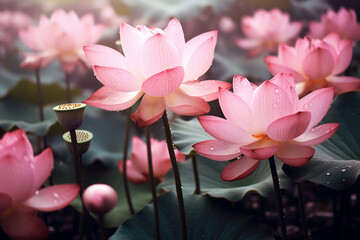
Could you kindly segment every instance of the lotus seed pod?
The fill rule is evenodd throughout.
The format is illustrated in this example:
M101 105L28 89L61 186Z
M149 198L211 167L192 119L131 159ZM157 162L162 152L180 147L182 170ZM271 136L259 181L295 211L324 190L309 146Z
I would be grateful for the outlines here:
M81 155L88 151L93 135L90 131L84 130L75 130L78 147L79 154ZM68 131L63 134L63 140L65 141L67 149L71 153L73 152L73 148L71 138L70 132Z
M77 129L82 124L84 117L84 112L86 105L87 104L81 103L67 103L69 104L65 104L59 105L53 108L56 114L58 121L62 127L69 131Z
M89 212L96 214L101 215L105 214L113 209L116 205L117 204L118 198L116 191L110 186L105 184L93 184L85 189L83 195L83 197L84 205Z

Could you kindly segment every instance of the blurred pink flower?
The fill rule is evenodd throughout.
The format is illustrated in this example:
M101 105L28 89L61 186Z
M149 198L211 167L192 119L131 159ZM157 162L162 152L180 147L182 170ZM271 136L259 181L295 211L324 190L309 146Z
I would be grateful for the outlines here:
M322 40L307 38L297 40L294 48L284 44L279 46L279 52L278 57L274 56L269 56L265 57L265 62L270 72L274 75L281 73L292 73L295 79L297 91L301 97L311 91L321 88L331 86L335 86L335 94L339 94L350 91L360 91L360 79L349 76L336 76L345 71L351 62L352 54L352 41L345 39L340 39L338 33L331 33Z
M208 70L212 63L217 37L217 31L206 32L192 39L185 44L184 35L180 22L176 19L172 19L164 30L142 26L134 28L122 22L120 29L120 38L125 57L113 49L99 45L89 45L84 47L84 52L92 65L97 78L104 86L83 102L90 105L107 110L114 111L123 110L132 106L143 96L142 100L136 112L131 115L132 120L140 127L148 126L157 121L167 108L177 114L190 116L204 114L211 110L207 102L217 99L217 91L218 87L230 89L231 84L214 80L201 81L197 79Z
M321 21L317 22L313 21L309 23L310 36L313 38L322 39L330 33L334 32L338 32L340 38L345 39L343 38L349 39L355 41L360 39L360 24L357 23L357 19L355 11L352 9L347 10L342 7L335 13L332 9L328 10L327 13L321 16Z
M42 153L34 157L33 150L25 132L21 129L6 133L0 141L0 224L4 231L10 236L15 239L46 239L47 235L47 227L44 221L36 216L36 211L54 211L63 208L71 203L75 198L79 191L79 186L74 184L66 184L53 186L39 189L50 175L54 163L52 152L50 148L45 149Z
M200 154L213 160L224 161L238 158L225 167L221 176L222 180L231 181L238 180L246 177L254 171L261 161L274 155L283 162L291 166L303 166L311 159L315 151L311 146L321 143L331 137L338 127L338 123L329 123L317 126L327 112L333 99L334 92L333 88L324 88L315 91L300 100L296 92L294 80L291 75L279 74L272 79L257 86L251 83L244 77L235 76L233 82L234 93L223 89L219 89L219 100L221 108L226 119L213 116L198 116L201 125L214 139L197 143L193 147Z
M132 151L131 158L127 160L126 164L127 168L127 176L130 181L135 184L141 184L150 180L148 165L147 146L141 139L136 136L134 136L132 140ZM155 139L151 138L151 147L154 177L158 181L162 181L171 167L171 163L170 158L167 147L166 141L159 141ZM185 155L175 149L176 159L180 162L185 161ZM119 160L118 165L120 171L123 172L123 162Z
M243 17L241 21L241 27L244 34L246 38L238 39L236 43L241 48L249 50L247 54L250 58L251 57L257 56L263 52L267 52L272 53L276 52L277 48L280 43L289 43L293 39L297 37L303 26L301 22L291 22L288 13L283 13L278 9L273 9L268 11L260 9L255 12L254 17L247 16Z
M0 56L4 56L7 50L13 47L13 45L15 41L18 36L18 31L27 28L30 24L31 26L32 21L30 17L24 13L17 11L11 12L13 11L4 10L6 11L0 11Z
M66 13L64 10L60 9L53 13L49 20L45 15L40 17L39 27L32 26L25 30L20 31L19 35L24 44L36 52L30 53L25 53L25 58L21 65L25 68L32 69L40 68L45 66L58 57L61 62L63 70L68 73L71 73L79 63L80 61L87 62L83 52L82 47L87 44L91 44L97 42L103 33L104 27L101 25L95 25L93 15L89 13L81 18L73 11Z
M83 198L84 204L87 210L92 213L100 215L103 215L107 213L113 209L116 205L118 201L118 197L116 191L110 186L106 184L93 184L86 188L83 193Z

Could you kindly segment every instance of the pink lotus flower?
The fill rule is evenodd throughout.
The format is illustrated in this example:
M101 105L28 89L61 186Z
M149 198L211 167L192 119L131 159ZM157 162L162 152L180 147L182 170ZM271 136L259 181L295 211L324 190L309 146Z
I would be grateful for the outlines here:
M283 162L291 166L304 166L312 157L315 151L311 146L321 143L331 137L338 127L338 123L329 123L317 126L328 110L332 101L334 93L333 88L324 88L315 91L300 100L295 90L294 78L290 75L284 74L278 74L272 79L257 86L251 83L244 77L235 76L233 82L234 93L223 89L219 89L219 102L226 119L213 116L202 116L198 118L205 131L216 139L199 142L193 146L198 153L213 160L226 161L239 157L224 168L221 176L222 180L231 181L238 180L246 177L254 171L261 161L274 155Z
M295 79L297 91L300 96L302 96L311 91L321 88L331 86L335 86L335 93L339 94L350 91L356 91L360 90L360 79L349 76L336 76L345 71L351 62L352 54L352 41L344 39L342 41L337 33L331 33L322 40L307 38L297 40L294 48L286 45L280 45L278 57L272 56L265 57L265 62L270 72L274 75L281 73L292 73Z
M347 10L342 7L338 11L337 13L330 9L327 13L321 16L321 22L316 22L314 21L309 23L310 36L314 38L321 39L328 35L328 34L333 32L337 32L342 39L346 38L355 41L360 39L360 24L357 23L357 19L355 11L352 9Z
M39 26L35 27L35 26L30 27L26 30L20 31L20 38L26 46L35 51L34 53L25 53L25 58L21 65L25 68L32 69L40 68L45 66L58 57L61 62L63 70L68 73L72 72L78 64L82 61L86 64L86 60L82 48L86 44L91 44L97 42L103 33L104 27L101 25L95 25L94 22L93 15L87 14L80 19L74 11L67 13L64 10L60 9L55 11L49 19L45 16L41 16Z
M57 185L39 189L50 175L54 163L52 152L50 148L45 149L42 153L34 157L32 147L24 131L21 129L6 133L0 141L0 224L4 231L10 236L15 239L46 239L47 235L47 227L44 221L36 216L36 211L53 211L61 209L71 203L75 198L79 191L79 185L69 184Z
M132 140L132 151L131 158L126 162L127 172L127 176L130 181L135 184L141 184L149 181L149 174L147 152L147 148L145 143L138 137L134 136ZM171 163L170 158L167 147L166 141L159 141L155 139L151 138L151 147L154 177L158 181L162 181L171 167ZM185 155L175 149L176 159L180 162L185 161ZM119 160L118 165L120 171L123 172L123 162Z
M302 28L303 24L300 22L290 22L289 16L287 13L283 13L278 9L273 9L269 11L260 9L255 12L254 17L247 16L243 17L241 21L241 27L243 32L246 37L245 39L237 39L237 45L241 48L247 49L249 50L247 54L250 58L258 55L265 51L266 52L272 53L276 52L277 48L280 43L289 43L293 39L297 37Z
M110 48L98 45L89 45L84 47L84 52L91 63L98 80L105 85L84 102L90 105L107 110L114 111L123 110L130 107L143 96L138 110L130 116L139 127L147 126L157 121L167 108L177 114L191 116L205 114L211 109L206 101L216 100L218 87L230 89L231 84L215 80L199 81L198 78L206 72L212 63L217 36L217 31L206 32L192 39L185 44L184 35L180 22L176 19L172 19L164 30L139 26L135 28L123 23L120 28L120 39L125 56Z
M18 35L18 31L26 28L30 25L32 21L30 17L24 13L17 11L12 12L7 10L3 11L0 11L0 57L4 56L7 50L13 47L13 45Z

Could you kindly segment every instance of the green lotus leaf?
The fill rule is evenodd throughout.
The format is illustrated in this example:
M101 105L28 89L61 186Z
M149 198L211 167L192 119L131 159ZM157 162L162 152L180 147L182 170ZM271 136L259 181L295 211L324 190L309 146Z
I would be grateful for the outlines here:
M339 123L340 125L338 129L332 137L323 143L315 146L316 152L315 156L311 159L309 163L302 167L295 168L283 165L285 173L295 181L300 182L306 180L313 182L318 183L336 190L346 189L352 186L360 174L360 134L360 111L359 107L360 101L360 92L352 92L340 95L335 98L330 109L321 123Z
M220 177L223 168L229 163L210 160L199 155L197 158L201 189L201 192L212 197L221 198L225 198L231 201L239 201L249 192L256 192L265 197L269 196L274 192L273 187L273 183L270 168L267 160L262 161L256 170L251 175L244 179L232 182L222 181ZM192 193L195 188L192 165L191 161L186 161L179 164L179 168L183 190L186 193ZM292 186L292 182L281 169L283 163L276 159L277 171L279 176L281 188L289 188ZM164 181L157 187L165 191L175 191L175 185L172 171L169 171Z
M189 240L207 239L230 240L236 239L238 240L273 239L272 234L266 226L258 223L253 217L245 215L241 213L232 207L231 203L222 199L213 199L203 195L190 195L186 194L184 198L187 227L187 235ZM110 240L118 240L123 239L132 240L143 239L141 240L154 239L154 216L153 205L151 204L122 224L117 230ZM175 193L169 192L159 198L159 208L160 230L161 239L181 239L180 233L179 218L177 207L177 199Z
M197 118L194 118L188 121L180 119L176 119L171 125L173 140L176 147L179 151L187 155L196 153L192 147L195 143L211 139L213 139L213 137L204 131L199 122Z
M27 102L21 101L15 99L9 98L5 98L0 101L0 113L1 117L0 122L0 128L4 131L9 131L16 128L21 128L27 132L40 136L46 135L50 127L54 125L57 121L56 117L53 113L52 109L47 106L44 110L44 115L45 121L41 122L39 120L39 115L37 106L34 105Z

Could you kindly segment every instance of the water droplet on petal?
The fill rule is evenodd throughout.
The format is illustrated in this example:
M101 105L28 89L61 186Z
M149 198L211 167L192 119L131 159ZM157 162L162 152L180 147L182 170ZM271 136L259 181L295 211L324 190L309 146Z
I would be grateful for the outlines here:
M304 108L306 111L309 107L309 105L307 104L306 105L305 103Z
M276 89L275 88L274 93L278 94L280 92L278 91L280 90Z
M342 182L345 182L347 180L344 178L343 177Z
M210 147L210 150L213 151L214 149L214 147Z
M202 82L198 83L202 86L204 83Z
M346 172L346 169L342 169L341 172L344 172L342 173Z
M278 106L274 103L273 106L275 108Z
M38 195L39 193L38 189L36 192L35 190L35 195Z
M326 175L329 176L332 174L328 172L327 171Z
M327 181L326 183L329 184L331 182Z
M56 198L60 197L58 196L60 195L56 192L53 192L53 196Z

